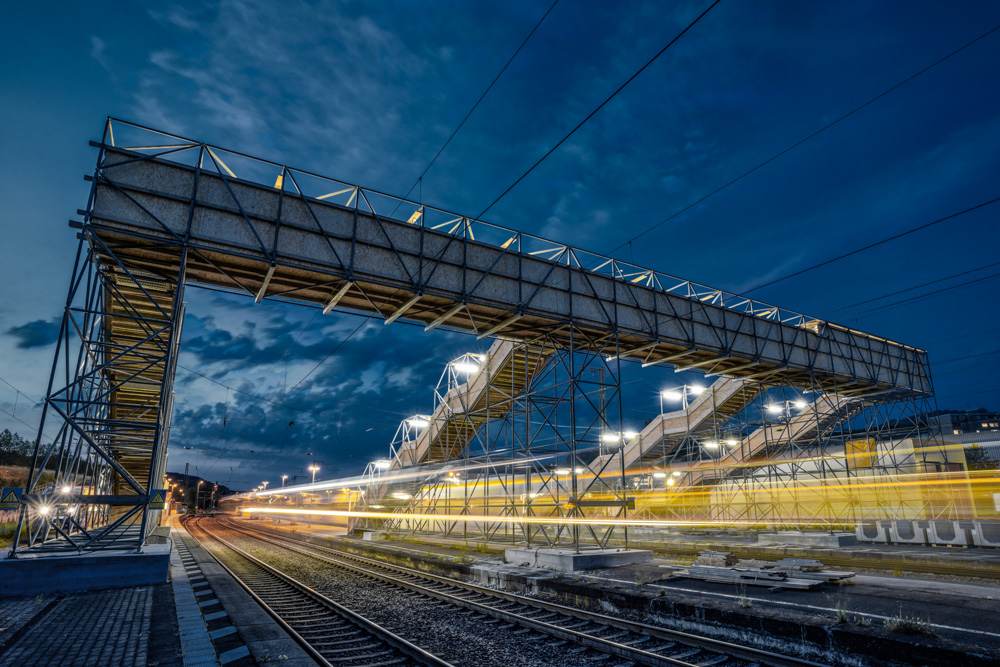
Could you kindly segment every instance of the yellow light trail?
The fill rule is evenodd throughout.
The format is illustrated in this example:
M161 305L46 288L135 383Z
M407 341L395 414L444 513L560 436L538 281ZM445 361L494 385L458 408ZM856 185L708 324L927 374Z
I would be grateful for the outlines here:
M390 519L408 521L439 521L473 523L492 523L562 525L592 525L640 527L666 527L711 525L715 523L729 525L757 525L761 522L735 522L675 521L619 518L613 517L559 517L474 515L456 514L431 514L326 510L314 510L261 507L252 507L241 510L245 513L308 515L350 518L365 518Z

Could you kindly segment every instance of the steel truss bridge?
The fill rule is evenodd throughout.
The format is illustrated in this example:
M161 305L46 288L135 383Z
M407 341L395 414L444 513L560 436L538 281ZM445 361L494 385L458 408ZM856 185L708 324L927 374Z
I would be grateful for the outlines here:
M559 400L587 409L589 416L574 415L560 444L575 461L577 445L599 431L621 431L620 416L595 403L595 390L587 375L597 363L608 369L600 391L616 395L619 364L629 360L757 383L803 386L837 396L879 393L926 398L933 392L925 351L615 259L322 176L110 118L99 142L91 142L98 154L89 201L77 228L79 244L48 388L29 486L22 500L21 521L29 526L27 539L16 538L12 555L23 549L139 548L158 517L149 500L163 477L173 401L173 382L184 312L184 291L188 283L245 295L254 301L279 300L378 317L389 325L397 320L507 340L558 352ZM55 480L48 492L41 489L41 470L55 465Z

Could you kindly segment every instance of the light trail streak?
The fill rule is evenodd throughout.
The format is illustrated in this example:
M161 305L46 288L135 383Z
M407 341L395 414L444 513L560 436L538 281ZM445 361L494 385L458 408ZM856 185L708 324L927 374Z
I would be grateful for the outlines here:
M494 523L552 525L593 525L631 527L686 527L707 525L704 521L629 519L613 517L552 517L497 515L431 514L331 510L315 510L261 507L243 508L244 513L307 515L340 517L345 518L367 518L388 519L419 522L426 521L440 521L466 523ZM734 522L738 525L757 525L761 522ZM724 525L734 525L733 521L726 521ZM711 522L720 525L724 522Z

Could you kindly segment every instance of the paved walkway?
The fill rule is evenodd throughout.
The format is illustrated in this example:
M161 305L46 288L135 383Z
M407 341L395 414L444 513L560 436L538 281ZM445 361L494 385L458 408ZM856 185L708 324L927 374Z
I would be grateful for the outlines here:
M153 587L144 587L101 591L59 596L40 596L36 598L12 598L0 600L0 616L4 623L12 623L0 636L0 666L40 666L61 665L87 667L98 665L112 667L144 666L148 664L148 646L153 606Z

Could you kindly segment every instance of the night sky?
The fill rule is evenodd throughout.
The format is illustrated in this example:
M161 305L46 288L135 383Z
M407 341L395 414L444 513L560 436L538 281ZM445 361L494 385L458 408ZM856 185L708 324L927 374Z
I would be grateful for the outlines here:
M999 201L760 290L754 288L854 250L1000 197L1000 29L988 35L680 215L676 213L1000 25L1000 4L979 2L742 2L723 0L485 215L483 219L729 290L929 350L940 409L1000 408ZM119 117L389 193L404 195L548 8L551 2L197 2L112 3L9 3L0 32L0 100L3 214L0 218L0 426L34 438L77 241L67 223L86 203L96 152L86 142L99 138L105 116ZM168 467L243 488L303 473L312 456L323 463L320 477L351 474L385 452L401 418L432 409L432 393L446 362L468 351L486 351L488 340L337 314L189 289ZM410 195L430 204L475 217L711 3L705 2L559 2ZM627 375L627 416L638 426L657 412L657 390L696 379L660 367Z

